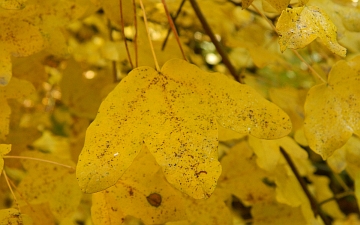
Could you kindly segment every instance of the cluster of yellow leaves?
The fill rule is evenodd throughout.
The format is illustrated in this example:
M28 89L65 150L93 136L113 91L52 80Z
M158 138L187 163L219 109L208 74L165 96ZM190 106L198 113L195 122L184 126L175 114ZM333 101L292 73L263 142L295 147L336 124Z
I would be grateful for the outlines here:
M172 57L181 58L174 39L170 38L165 51L160 50L167 27L163 26L166 19L162 5L150 0L144 2L151 19L150 28L161 71L154 70L144 24L138 20L138 68L133 70L110 92L115 85L131 68L127 62L123 39L117 31L120 27L119 0L65 0L61 1L17 0L0 0L0 86L0 118L0 172L4 169L16 183L19 209L9 208L0 210L0 224L73 224L76 219L88 224L130 224L132 220L147 224L188 225L193 224L234 224L236 219L245 224L231 205L236 199L251 209L252 224L322 224L319 217L314 216L309 201L281 153L283 149L292 159L301 176L310 180L308 187L319 203L334 197L328 177L314 175L315 168L309 159L309 154L298 144L307 145L326 160L336 174L345 170L355 182L355 196L360 199L359 139L351 135L358 134L358 77L360 61L358 57L348 61L339 61L332 67L326 83L312 86L305 101L305 91L293 87L311 87L313 83L293 85L289 88L278 88L277 77L307 74L306 70L296 66L298 62L286 53L280 54L274 35L260 18L250 11L242 11L235 0L199 1L211 26L227 47L231 47L230 58L240 72L244 67L254 72L246 72L246 83L264 89L258 91L274 103L268 101L247 85L240 84L220 73L208 73L198 67L209 69L201 56L192 52L193 38L211 45L189 4L185 3L177 23L187 57L198 66ZM316 53L328 55L309 43L318 38L333 53L345 57L346 49L337 43L337 39L345 27L349 32L359 32L358 8L334 3L325 8L323 1L298 1L293 8L288 8L289 0L262 0L262 9L272 15L280 15L276 25L281 52L288 48L299 49L311 45L303 53L318 63L317 68L325 74L337 58L330 54L318 61ZM125 32L132 58L135 63L134 17L132 1L123 1ZM321 205L322 210L339 224L349 224L359 222L355 216L345 217L334 200ZM58 87L62 92L51 113L46 113L47 107L39 107L42 96L46 103ZM47 161L22 160L22 165L5 156L11 149L12 153ZM10 200L0 182L1 207ZM31 96L30 104L39 104L25 109L19 100ZM264 71L270 73L273 80L270 85L262 80ZM168 1L170 10L174 13L181 1ZM62 28L83 15L83 19L71 24L66 33ZM242 7L246 10L254 1L243 0ZM62 166L73 166L79 156L76 175L74 170ZM82 195L78 185L84 192L91 193L92 201ZM357 44L344 42L353 52ZM225 71L221 64L213 66L214 70ZM10 57L25 57L46 50L33 57L16 59ZM68 61L62 58L70 52L73 56ZM92 14L101 7L104 13ZM245 48L254 65L248 62ZM334 11L340 19L334 22ZM88 129L84 140L86 127L95 118ZM47 93L42 93L42 86L46 87Z

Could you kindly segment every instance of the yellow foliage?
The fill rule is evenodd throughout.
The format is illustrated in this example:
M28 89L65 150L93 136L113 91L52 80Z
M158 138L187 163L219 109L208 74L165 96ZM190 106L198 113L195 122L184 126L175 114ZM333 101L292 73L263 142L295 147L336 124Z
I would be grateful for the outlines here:
M336 34L337 29L330 19L323 10L315 6L309 6L307 7L298 7L291 9L287 9L283 11L277 23L276 27L279 33L279 42L281 51L285 51L287 47L288 48L296 49L305 47L307 45L317 38L320 38L321 41L329 50L338 55L344 57L346 56L346 49L338 44Z
M77 167L77 176L79 184L83 191L90 193L102 190L116 183L135 158L144 142L155 157L157 162L162 168L168 181L177 188L195 198L205 198L210 196L214 189L221 170L220 164L217 160L218 128L217 121L226 128L264 138L270 139L282 137L290 131L291 127L288 116L274 105L268 102L250 88L235 82L220 74L209 74L182 60L175 59L167 62L159 72L149 67L140 67L132 71L108 96L102 104L95 121L88 127L85 145L81 153Z

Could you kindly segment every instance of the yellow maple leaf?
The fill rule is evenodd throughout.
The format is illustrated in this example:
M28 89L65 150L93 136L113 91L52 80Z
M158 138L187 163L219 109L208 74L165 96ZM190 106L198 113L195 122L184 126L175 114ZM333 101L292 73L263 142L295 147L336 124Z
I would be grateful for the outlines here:
M344 145L353 133L360 130L360 112L358 104L360 96L359 84L360 86L358 71L360 57L357 57L349 62L342 60L335 64L329 74L328 82L314 86L310 89L304 106L305 112L304 131L311 149L322 156L323 159L327 159L337 149Z
M281 51L284 51L288 48L296 49L303 48L317 38L320 38L321 42L332 52L340 56L345 57L346 55L346 49L337 43L337 29L328 16L323 10L315 6L308 6L306 7L298 7L284 10L278 20L276 27L278 31L279 35L279 43Z
M219 73L209 74L183 60L174 59L167 62L159 72L149 67L140 67L132 71L108 96L101 105L97 116L93 123L88 128L84 147L79 157L77 168L77 176L81 189L88 193L97 192L115 184L132 162L141 149L144 142L154 156L157 162L162 168L168 181L177 188L195 198L208 198L215 188L217 180L221 172L221 166L217 159L218 131L218 123L226 128L264 138L272 139L284 136L292 129L288 116L276 106L263 98L248 86L240 84Z

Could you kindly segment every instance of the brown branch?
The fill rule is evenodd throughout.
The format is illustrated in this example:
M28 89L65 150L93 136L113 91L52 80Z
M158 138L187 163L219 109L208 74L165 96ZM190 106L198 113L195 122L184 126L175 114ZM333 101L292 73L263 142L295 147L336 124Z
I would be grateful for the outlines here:
M176 20L180 14L180 13L185 2L185 0L182 0L182 1L174 17L172 17L172 19L174 23L175 28L176 28L175 23ZM164 50L170 34L172 28L169 28L167 32L167 34L162 45L162 46L161 50L163 51Z
M122 0L119 0L120 6L120 10L121 24L121 28L124 41L125 45L128 58L129 61L132 68L134 68L131 58L125 35L124 24L123 13Z
M182 47L178 34L173 21L168 10L165 0L162 0L162 1L169 24L175 36L175 38L177 42L183 56L184 60L188 61L187 60L185 56L185 54Z
M227 54L222 45L217 39L215 35L208 24L206 19L202 13L196 1L197 0L190 0L190 2L194 10L204 29L207 34L210 38L212 42L215 46L218 52L222 58L222 61L229 71L233 77L241 83L245 83L242 80L241 76L238 76L238 74L236 70L232 64Z
M318 214L320 216L323 221L325 225L331 225L331 221L329 219L324 213L321 209L320 206L317 201L311 194L308 188L307 189L307 185L303 178L301 177L297 169L292 161L290 157L282 147L280 147L280 150L282 154L287 162L298 181L302 188L310 203L313 213L314 211L315 218Z
M138 31L137 22L136 9L136 5L135 0L132 0L133 5L134 21L135 33L134 37L134 41L135 57L135 66L138 67L138 56L137 39L137 35Z

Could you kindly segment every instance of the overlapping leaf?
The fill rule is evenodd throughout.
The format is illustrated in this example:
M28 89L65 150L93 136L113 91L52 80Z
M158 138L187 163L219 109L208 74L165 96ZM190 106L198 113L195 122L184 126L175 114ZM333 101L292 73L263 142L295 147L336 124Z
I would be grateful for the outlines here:
M168 181L180 190L196 198L208 197L214 189L218 178L221 172L221 166L217 160L218 128L217 122L227 128L243 133L247 133L258 137L271 139L281 137L287 134L291 128L288 116L277 107L264 99L249 87L235 82L220 74L208 74L183 60L175 59L167 62L159 72L149 67L141 67L134 70L124 79L104 101L94 122L89 126L84 147L79 158L77 169L77 176L79 184L83 191L90 193L102 190L116 183L135 158L144 142L155 157L157 162L162 168Z
M20 205L35 204L48 203L53 214L58 220L60 220L67 216L77 208L80 202L81 196L81 192L77 185L74 172L67 168L61 166L48 163L31 160L27 160L23 165L28 171L28 173L18 186L18 190L21 191L21 196ZM26 152L24 155L33 157L57 162L69 165L74 164L69 160L60 159L52 156L34 152Z
M92 212L95 225L112 224L122 224L125 220L125 216L131 215L140 219L146 224L162 224L169 221L173 221L185 219L185 204L181 193L172 187L164 178L160 167L145 146L143 147L140 154L136 158L133 163L118 182L113 186L101 192L93 193L93 199Z
M340 61L335 64L330 72L327 83L317 85L310 89L305 104L305 114L304 129L310 148L323 157L323 159L327 159L337 149L344 145L353 133L360 130L360 108L358 103L360 99L360 91L359 87L360 83L359 74L360 69L359 67L360 57L357 57L349 62L344 61Z
M315 6L309 6L307 7L298 7L284 10L278 20L276 27L279 33L279 42L281 51L284 51L288 48L296 49L305 47L307 45L317 38L320 38L321 41L330 51L343 57L345 57L346 53L346 49L338 44L336 35L337 29L330 19L323 10Z

